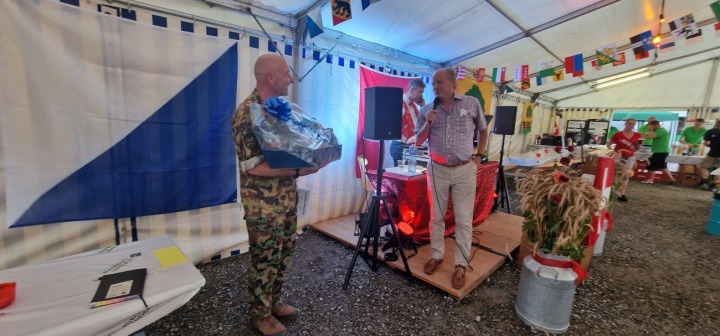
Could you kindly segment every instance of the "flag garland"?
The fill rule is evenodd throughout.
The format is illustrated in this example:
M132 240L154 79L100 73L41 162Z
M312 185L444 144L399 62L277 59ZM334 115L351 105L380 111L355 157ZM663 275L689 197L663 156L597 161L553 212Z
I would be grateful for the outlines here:
M688 45L699 40L702 36L702 30L695 21L692 12L668 23L672 32L671 37L665 39L656 46L652 41L654 36L651 30L630 37L630 46L637 61L648 57L651 50L657 49L662 53L673 50L678 46L676 38L685 38ZM564 73L571 74L575 77L584 75L584 61L582 53L565 57L564 67L556 69L552 67L552 61L540 63L536 78L537 86L547 84L548 80L546 78L552 76L554 82L564 80ZM618 52L617 45L614 43L595 49L595 60L589 61L597 70L601 70L603 65L611 64L615 67L627 64L626 52ZM530 88L529 77L529 68L526 82L524 73L526 65L521 65L514 68L513 80L521 83L521 89ZM492 68L492 82L501 83L506 80L506 67L501 67ZM485 68L467 69L476 81L480 82L484 80ZM720 0L718 0L709 5L718 21L720 20ZM720 37L720 22L716 22L713 26L716 36Z

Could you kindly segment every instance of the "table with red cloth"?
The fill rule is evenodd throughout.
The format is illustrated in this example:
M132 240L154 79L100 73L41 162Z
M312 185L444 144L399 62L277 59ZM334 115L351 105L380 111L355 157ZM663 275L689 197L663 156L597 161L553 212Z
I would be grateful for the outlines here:
M429 242L430 238L430 208L428 195L426 174L407 176L393 173L383 172L382 193L394 196L397 200L394 206L396 223L407 222L414 230L413 240L419 243ZM473 226L477 226L489 216L493 203L495 183L499 162L492 161L477 167L477 186L474 204ZM449 203L445 216L445 236L453 234L455 230L455 221L451 195ZM368 170L367 175L374 188L377 188L377 170Z

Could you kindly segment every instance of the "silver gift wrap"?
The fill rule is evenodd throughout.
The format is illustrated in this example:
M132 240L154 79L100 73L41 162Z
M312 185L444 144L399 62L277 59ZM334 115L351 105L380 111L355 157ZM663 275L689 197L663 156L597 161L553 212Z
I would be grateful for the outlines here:
M291 109L290 120L286 121L281 120L266 112L261 104L251 104L250 109L253 125L253 130L259 142L266 160L271 168L299 168L325 165L341 158L342 147L333 132L332 128L325 128L318 119L303 110L295 104L290 104Z

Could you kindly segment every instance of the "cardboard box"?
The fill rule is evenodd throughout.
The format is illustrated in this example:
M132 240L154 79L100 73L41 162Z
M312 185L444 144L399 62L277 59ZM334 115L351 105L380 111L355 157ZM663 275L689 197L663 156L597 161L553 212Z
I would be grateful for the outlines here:
M678 171L681 173L688 174L696 174L696 167L695 165L681 164L680 163Z
M683 186L695 186L699 184L700 182L700 178L698 175L694 174L682 174L682 178L680 180L680 184Z

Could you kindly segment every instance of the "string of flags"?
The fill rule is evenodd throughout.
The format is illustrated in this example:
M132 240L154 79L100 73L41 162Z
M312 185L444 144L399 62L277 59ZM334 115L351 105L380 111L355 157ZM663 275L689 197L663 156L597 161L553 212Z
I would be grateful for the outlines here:
M654 41L655 37L652 30L645 31L629 38L634 60L641 60L649 57L651 51L657 49L661 52L671 51L676 47L676 42L684 40L687 45L699 41L702 36L702 31L695 21L692 13L681 17L668 23L671 35L659 41ZM544 61L538 64L538 71L536 75L535 86L547 85L551 77L554 82L564 80L565 74L577 77L585 74L583 53L567 56L562 67L557 68L553 65L553 61ZM603 66L609 65L616 66L624 65L627 59L625 51L619 53L617 45L613 43L595 49L595 59L591 61L591 66L597 70L601 70ZM518 82L523 90L530 87L528 72L528 65L517 65L512 80ZM505 81L505 67L492 68L491 82L500 83ZM484 68L473 70L460 66L456 68L458 75L458 79L462 79L466 73L484 72ZM720 0L709 4L718 22L720 19ZM720 22L714 24L715 35L720 37ZM485 78L474 76L481 83Z

